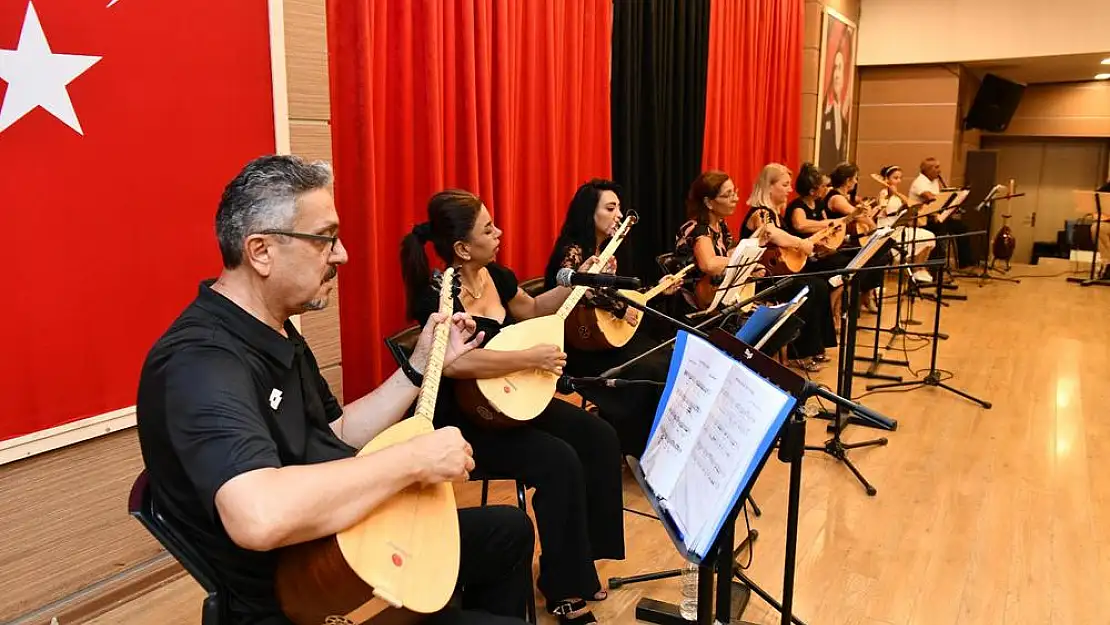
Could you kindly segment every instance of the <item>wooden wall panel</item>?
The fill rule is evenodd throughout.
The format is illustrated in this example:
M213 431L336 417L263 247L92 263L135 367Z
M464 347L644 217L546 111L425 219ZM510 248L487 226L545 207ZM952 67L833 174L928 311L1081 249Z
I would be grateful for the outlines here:
M346 402L343 394L342 371L342 365L334 365L321 369L321 374L327 382L332 392L341 403Z
M957 104L953 103L938 105L860 104L857 141L913 140L930 142L952 140L954 121L957 117Z
M1051 85L1032 85L1027 88L1007 130L1003 133L984 133L1008 136L1082 137L1110 137L1110 81Z
M307 159L332 161L331 129L328 122L295 120L290 122L290 146L293 153Z
M861 170L860 192L866 195L875 195L879 186L866 175L878 171L883 165L898 164L910 180L916 176L921 160L931 155L940 159L945 179L950 180L958 142L957 127L961 116L959 103L960 89L959 71L944 67L867 68L860 71L858 137L854 159ZM909 180L903 184L903 191L908 191Z
M135 429L129 429L0 467L0 489L5 503L0 509L0 525L5 537L0 543L0 622L6 622L85 587L118 574L157 555L162 549L127 512L127 500L133 481L143 468Z
M325 0L285 0L284 4L286 36L286 56L288 83L289 114L292 119L330 120L330 107L327 52Z

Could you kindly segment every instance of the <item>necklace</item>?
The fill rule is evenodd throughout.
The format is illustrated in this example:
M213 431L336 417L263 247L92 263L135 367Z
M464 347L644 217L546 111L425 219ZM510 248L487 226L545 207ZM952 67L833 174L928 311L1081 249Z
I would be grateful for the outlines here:
M469 295L472 299L476 300L480 300L484 292L484 288L477 291L473 290L469 287L460 279L460 283L461 289Z

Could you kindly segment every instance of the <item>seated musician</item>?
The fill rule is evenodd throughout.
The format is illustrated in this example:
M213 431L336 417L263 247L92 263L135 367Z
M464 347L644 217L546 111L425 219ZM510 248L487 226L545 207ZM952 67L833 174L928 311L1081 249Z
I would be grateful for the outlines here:
M559 235L552 250L545 272L545 290L556 289L556 273L563 268L578 269L588 255L600 253L623 221L618 185L611 181L594 179L580 186L571 200ZM653 385L625 388L592 387L580 389L578 393L599 407L601 416L613 423L621 439L623 453L639 457L645 449L662 389ZM576 377L597 376L608 369L620 366L652 348L654 343L640 330L622 347L603 350L582 351L568 344L566 374ZM627 379L666 381L670 360L669 350L659 350L621 372L618 378ZM642 312L616 299L605 297L604 292L589 289L578 306L604 309L634 325L641 321ZM617 265L614 257L604 271L617 272ZM677 282L664 293L672 293L680 286Z
M219 279L201 282L198 294L151 349L142 368L137 399L138 436L154 500L189 543L218 573L234 625L292 625L281 610L274 589L278 549L332 535L361 521L381 503L412 484L463 481L474 466L470 447L456 428L445 428L358 458L357 450L399 419L418 396L419 386L398 371L368 395L341 407L321 375L310 348L291 322L290 316L326 307L338 268L349 256L338 236L339 221L330 191L331 171L325 164L308 164L293 156L268 156L251 161L224 190L216 218L216 231L224 267ZM477 612L446 609L429 620L434 623L525 623L509 616L523 614L526 596L519 581L531 565L534 542L530 519L516 507L460 509L462 603ZM465 342L476 326L466 315L454 315L445 361L452 362L474 346ZM429 319L410 362L420 371L427 363L436 316Z
M795 183L794 188L798 196L787 205L783 228L796 237L803 238L813 235L836 223L836 219L830 217L824 199L829 189L829 177L823 174L810 162L803 164ZM817 245L816 258L807 261L805 271L829 271L846 267L854 255L844 252L826 250ZM839 314L842 287L838 286L830 289L830 308L834 323Z
M848 215L857 209L852 199L858 187L858 167L851 163L840 163L830 174L830 188L825 197L828 213L833 217ZM871 312L877 312L878 288L882 281L883 271L868 271L856 274L859 282L861 295L861 305ZM874 231L878 226L868 212L864 211L856 220L852 242L853 246L859 246L859 238ZM882 266L891 262L890 250L894 243L888 239L863 266L868 267Z
M746 203L751 207L741 227L741 237L750 238L760 234L767 248L792 247L800 249L810 257L814 255L814 246L809 240L793 235L783 227L783 218L792 186L792 172L781 163L769 163L762 170ZM825 349L837 346L837 334L832 314L828 277L803 277L794 285L776 293L775 298L784 302L805 287L809 289L805 304L795 313L805 322L799 336L789 345L794 367L813 372L819 369L819 363L828 361ZM808 260L803 272L811 270Z
M472 446L476 464L485 475L519 480L536 489L533 504L541 550L538 587L547 600L547 612L558 615L561 622L593 622L586 601L605 599L594 562L600 559L624 559L622 464L620 444L614 428L604 420L557 397L533 420L514 428L494 429L479 425L464 416L450 379L483 379L528 369L542 369L562 376L567 355L551 343L517 351L472 350L444 369L444 385L437 403L436 422L438 427L457 426ZM487 209L476 195L460 190L445 190L432 197L427 207L428 221L415 226L400 246L409 317L422 322L438 309L438 293L432 284L425 244L430 242L441 261L457 266L461 290L454 302L456 312L470 313L484 334L483 346L507 325L556 312L573 289L560 286L533 298L520 288L513 270L495 262L502 231L495 226ZM576 269L585 271L598 260L592 256Z
M927 157L920 165L920 172L913 182L908 195L911 205L933 200L940 194L942 183L940 161L934 157ZM938 222L936 213L929 215L924 228L938 236L963 234L968 232L968 227L960 219L958 214L951 215L943 222ZM962 269L975 264L974 253L969 236L954 238L958 259L958 267ZM932 251L930 258L945 258L946 246L942 245ZM943 242L948 244L952 239Z
M910 256L912 260L906 263L921 263L926 261L936 246L936 236L927 229L912 227L898 227L892 235L891 240L896 244L891 251L895 258L895 262L901 264L903 256ZM906 207L906 196L901 194L898 188L903 178L903 171L896 165L888 165L880 169L879 174L887 186L880 190L878 198L880 213L877 222L879 226L892 226L897 220L899 212ZM920 267L909 272L914 281L923 284L932 283L933 279L925 267Z

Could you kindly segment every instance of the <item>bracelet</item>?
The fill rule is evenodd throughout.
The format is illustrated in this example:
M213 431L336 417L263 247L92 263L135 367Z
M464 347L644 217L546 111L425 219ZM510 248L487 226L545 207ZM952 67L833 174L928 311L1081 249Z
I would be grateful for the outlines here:
M415 370L415 369L408 359L403 359L401 363L401 368L406 376L415 387L421 388L424 380L423 375Z

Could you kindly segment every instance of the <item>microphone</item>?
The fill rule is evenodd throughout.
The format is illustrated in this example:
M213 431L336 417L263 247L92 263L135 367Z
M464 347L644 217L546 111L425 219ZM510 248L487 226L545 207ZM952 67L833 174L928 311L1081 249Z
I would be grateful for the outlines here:
M582 388L598 387L615 388L621 388L641 386L666 386L663 382L651 380L640 380L612 379L600 377L573 377L564 375L559 377L556 382L557 392L564 394L571 394Z
M608 274L602 274L580 273L568 268L562 268L557 272L556 279L557 285L566 287L575 286L582 286L598 288L637 289L641 287L640 278L619 276Z

